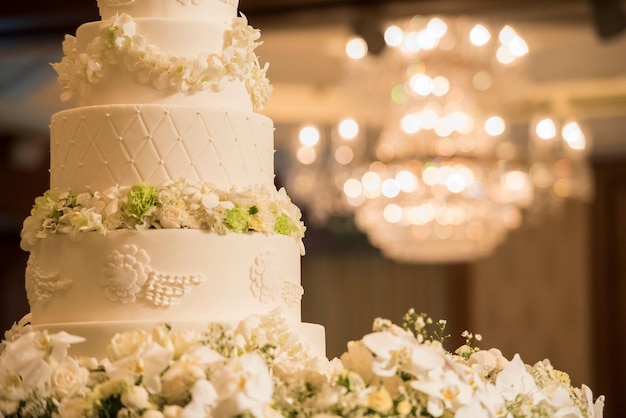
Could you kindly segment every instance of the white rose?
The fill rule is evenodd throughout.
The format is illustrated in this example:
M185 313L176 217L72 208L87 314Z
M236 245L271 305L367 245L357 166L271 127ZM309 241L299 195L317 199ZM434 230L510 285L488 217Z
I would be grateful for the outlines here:
M51 387L55 395L59 397L59 398L70 397L78 393L81 389L85 387L88 381L89 375L89 371L81 366L75 359L68 357L53 370L50 381Z
M160 211L158 216L158 220L161 226L166 229L177 229L182 227L186 225L185 221L188 215L184 208L180 208L173 206L168 205L163 207Z
M149 395L147 391L144 387L140 386L132 386L126 390L122 393L121 400L122 404L128 408L135 409L145 409L148 405Z
M114 336L107 347L107 354L110 361L114 362L120 359L135 353L141 346L151 341L151 336L146 331L140 330L136 330L128 332L121 333Z

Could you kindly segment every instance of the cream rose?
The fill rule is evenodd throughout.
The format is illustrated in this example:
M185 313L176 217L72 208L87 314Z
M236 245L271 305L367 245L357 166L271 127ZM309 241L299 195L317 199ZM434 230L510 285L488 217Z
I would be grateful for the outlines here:
M139 348L145 344L151 342L151 336L146 331L140 330L133 331L117 334L112 338L107 348L107 353L109 360L113 362L133 354L138 351Z
M89 377L89 371L81 366L76 360L70 357L66 357L52 372L50 380L51 388L55 395L59 397L59 398L70 397L78 393L80 389L86 385Z
M184 208L180 208L175 206L168 205L163 207L160 211L157 219L162 228L169 229L177 229L186 226L186 220L188 216L187 212Z

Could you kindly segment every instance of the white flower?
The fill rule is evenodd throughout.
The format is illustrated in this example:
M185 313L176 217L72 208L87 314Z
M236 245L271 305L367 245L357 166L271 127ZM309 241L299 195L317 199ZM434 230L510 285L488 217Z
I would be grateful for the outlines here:
M488 350L480 350L472 353L468 361L468 363L479 375L484 377L492 375L494 376L507 366L508 361L502 354L500 350L493 348Z
M429 346L423 345L417 342L409 332L399 335L395 335L388 331L382 331L368 334L361 339L367 347L376 356L373 366L373 370L377 375L385 377L395 374L398 368L406 372L416 376L433 369L439 369L444 366L445 361L444 356Z
M218 395L218 401L215 411L215 416L233 416L248 413L258 417L263 416L263 412L272 399L273 387L271 378L266 364L259 355L252 353L233 359L224 367L218 370L212 378L212 382Z
M365 345L362 341L352 341L347 344L348 351L341 355L341 361L344 367L360 375L367 384L370 384L376 381L377 377L373 371L373 367L374 357L372 353Z
M60 399L78 394L84 388L88 381L89 375L89 371L78 363L74 358L68 357L55 367L50 378L50 383L51 389L56 396Z
M193 346L197 344L200 337L198 333L193 330L189 329L183 330L176 330L171 332L169 336L171 342L174 350L174 358L177 359L179 358Z
M185 407L179 416L182 418L189 418L208 417L212 416L210 412L217 399L217 394L215 388L209 381L203 379L198 381L193 385L192 396L192 400Z
M177 229L186 226L187 222L188 215L186 209L170 205L168 205L161 208L157 217L160 226L166 229Z
M153 342L148 342L140 347L137 351L130 355L121 358L114 362L105 362L104 365L108 377L112 380L123 380L134 381L138 375L142 375L142 384L149 393L159 393L161 390L161 383L160 376L169 364L173 356L172 351L168 350Z
M516 354L510 362L497 376L495 383L496 387L500 392L505 400L512 401L520 394L530 397L534 405L544 398L537 386L532 376L528 372L518 353Z
M152 341L151 335L143 330L135 330L116 334L111 340L107 346L107 351L108 359L113 362L136 353L142 346Z
M218 353L205 346L200 346L191 350L182 356L179 361L173 362L162 377L162 395L169 403L179 403L186 399L190 389L195 382L205 377L205 372L211 365L221 362L225 359Z
M5 331L4 338L6 342L10 342L14 341L23 335L34 330L30 324L32 320L32 314L28 313L23 317L18 322L13 324L9 330ZM2 350L2 346L0 344L0 354Z
M128 408L141 410L146 408L148 406L149 394L144 387L140 386L133 386L128 387L121 395L121 400L122 404Z

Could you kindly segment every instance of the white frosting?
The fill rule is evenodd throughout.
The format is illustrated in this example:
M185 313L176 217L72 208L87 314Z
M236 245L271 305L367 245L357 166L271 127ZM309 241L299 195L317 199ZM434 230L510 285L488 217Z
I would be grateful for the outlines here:
M35 289L46 282L41 279L49 273L65 284L49 291L45 299L29 291L33 324L120 321L186 322L237 321L253 314L265 313L280 307L288 321L299 322L302 290L300 284L300 256L298 244L291 238L279 235L245 234L219 235L200 230L112 230L105 236L92 232L79 234L78 239L60 235L51 236L39 241L31 251L31 258L38 267L39 275L28 275L29 289ZM271 265L259 267L259 257L264 258L268 252L281 255L271 258ZM259 281L272 284L263 296L257 290Z
M112 186L129 186L139 183L158 185L184 177L191 182L199 181L213 183L219 188L244 187L255 184L272 184L274 177L273 154L273 125L271 119L258 114L219 110L189 106L138 105L112 105L97 107L82 107L63 111L53 115L51 123L51 154L50 185L52 190L101 191Z
M181 17L192 19L203 19L209 17L216 17L231 18L236 15L238 4L238 0L98 0L98 6L100 13L101 19L108 19L113 15L117 13L126 13L136 17L170 17L174 18Z

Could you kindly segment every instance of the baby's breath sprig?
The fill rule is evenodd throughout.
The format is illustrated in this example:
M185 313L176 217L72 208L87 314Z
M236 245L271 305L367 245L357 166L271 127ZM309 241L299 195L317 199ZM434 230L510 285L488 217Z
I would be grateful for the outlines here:
M414 334L418 339L422 341L430 339L430 337L426 326L432 324L433 320L427 314L422 312L418 314L412 307L403 317L402 323L402 327L406 330Z
M476 352L481 351L477 344L478 342L482 341L482 335L470 333L468 330L464 330L460 335L465 338L465 344L456 350L456 354L461 355L466 361Z
M445 333L445 330L447 325L447 321L445 319L441 319L436 322L436 325L438 329L433 332L433 336L436 338L432 338L430 339L435 339L439 341L442 345L449 339L451 338L451 334L449 333Z

